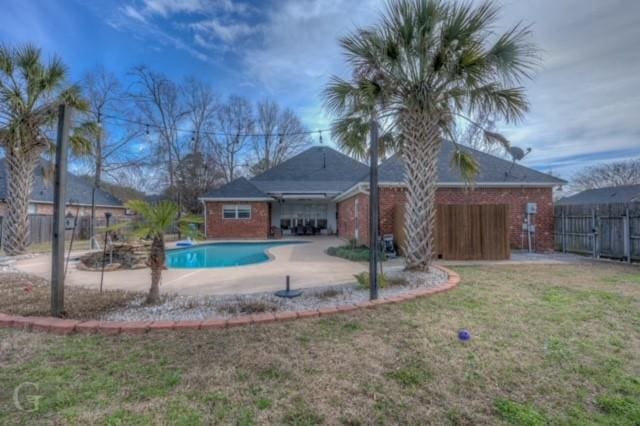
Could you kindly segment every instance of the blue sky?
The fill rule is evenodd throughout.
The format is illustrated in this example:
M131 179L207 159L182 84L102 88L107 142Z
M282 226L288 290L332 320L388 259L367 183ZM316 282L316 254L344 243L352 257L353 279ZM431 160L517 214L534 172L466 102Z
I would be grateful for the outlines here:
M42 47L46 54L58 54L69 65L73 79L79 79L87 71L101 64L122 76L134 65L145 64L178 80L190 74L209 82L222 96L236 93L255 100L270 97L295 110L310 129L327 128L331 118L323 111L320 93L331 74L349 75L337 45L337 38L355 27L374 22L382 4L381 0L276 0L270 1L184 0L0 0L0 41L8 43L32 42ZM640 156L640 2L633 0L539 0L534 1L502 1L504 26L523 20L533 25L535 41L544 50L542 67L528 87L532 104L531 112L522 124L500 128L516 145L533 149L524 164L569 178L577 168L599 162Z

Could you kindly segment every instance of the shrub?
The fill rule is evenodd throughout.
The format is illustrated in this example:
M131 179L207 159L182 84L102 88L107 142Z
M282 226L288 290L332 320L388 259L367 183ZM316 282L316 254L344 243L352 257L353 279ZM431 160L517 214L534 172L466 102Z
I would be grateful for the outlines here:
M363 271L362 273L354 275L357 281L359 286L364 289L370 289L370 278L369 273ZM389 283L389 280L386 274L378 274L378 287L383 288L387 287Z
M347 260L355 261L360 262L365 262L369 260L370 251L369 248L363 245L356 245L349 243L350 244L338 247L331 247L327 249L327 254L333 256L343 258ZM378 258L382 261L386 260L386 255L381 251Z

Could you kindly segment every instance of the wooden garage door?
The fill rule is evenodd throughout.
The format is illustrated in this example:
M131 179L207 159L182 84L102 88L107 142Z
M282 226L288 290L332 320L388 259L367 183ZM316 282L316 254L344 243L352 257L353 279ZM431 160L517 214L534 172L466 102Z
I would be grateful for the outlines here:
M436 227L436 258L448 260L501 260L510 258L508 215L508 205L470 205L439 205L437 210Z

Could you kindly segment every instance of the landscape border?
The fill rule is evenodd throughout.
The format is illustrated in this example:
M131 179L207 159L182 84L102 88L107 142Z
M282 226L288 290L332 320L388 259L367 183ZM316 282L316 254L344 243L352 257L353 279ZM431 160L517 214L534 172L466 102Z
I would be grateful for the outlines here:
M188 320L170 321L166 320L150 321L106 321L90 320L86 321L51 317L27 317L0 313L0 328L8 328L22 330L45 332L56 334L67 335L75 333L82 334L99 334L106 335L129 334L141 334L158 331L220 329L253 324L261 324L332 315L342 313L352 312L361 309L373 308L380 305L399 303L451 290L459 284L461 279L459 274L440 265L432 265L436 268L448 274L447 282L437 287L411 290L403 294L386 297L376 300L334 307L300 311L288 311L237 316L229 319L216 318L201 320Z

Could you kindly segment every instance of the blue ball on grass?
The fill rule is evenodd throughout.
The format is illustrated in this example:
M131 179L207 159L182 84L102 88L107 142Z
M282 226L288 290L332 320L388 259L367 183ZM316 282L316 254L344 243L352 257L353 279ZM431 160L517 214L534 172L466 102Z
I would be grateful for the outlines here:
M463 329L458 332L458 336L459 340L463 341L467 341L471 339L471 334L468 330L464 329Z

